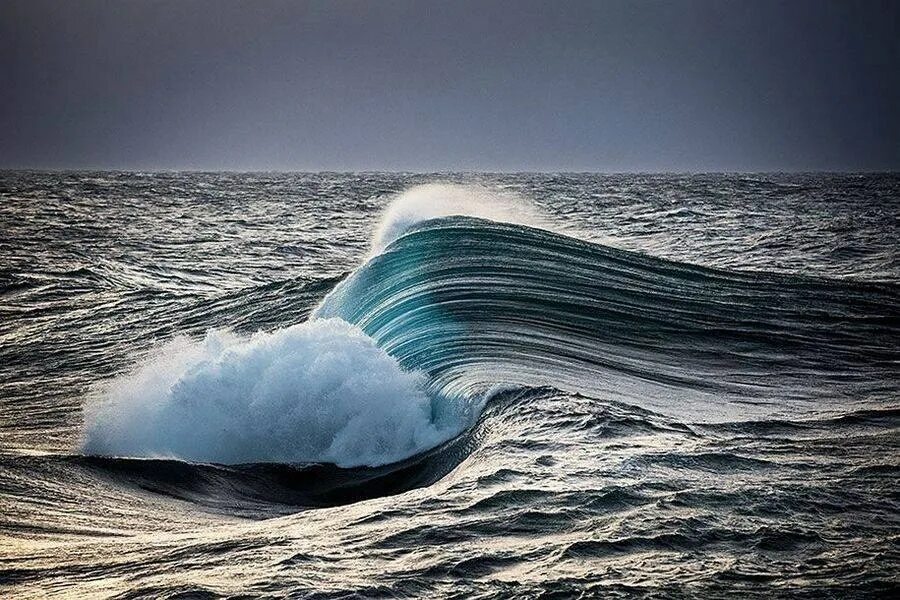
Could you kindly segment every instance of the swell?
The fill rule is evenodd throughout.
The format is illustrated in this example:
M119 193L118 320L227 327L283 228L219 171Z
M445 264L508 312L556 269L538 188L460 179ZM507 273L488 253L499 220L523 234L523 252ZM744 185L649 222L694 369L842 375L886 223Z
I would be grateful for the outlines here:
M469 217L448 217L420 222L337 286L313 313L313 318L339 317L360 327L405 368L427 372L433 393L448 398L475 398L496 386L553 386L575 392L608 394L640 405L702 420L729 420L771 412L815 409L798 401L810 401L827 410L829 400L860 400L895 392L900 335L897 285L715 270L627 252L539 229Z

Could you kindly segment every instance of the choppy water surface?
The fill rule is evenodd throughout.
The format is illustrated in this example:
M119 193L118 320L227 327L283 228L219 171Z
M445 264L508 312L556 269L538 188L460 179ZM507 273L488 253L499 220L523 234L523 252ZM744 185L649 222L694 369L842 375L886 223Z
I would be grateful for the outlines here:
M893 175L559 175L6 173L0 180L0 592L16 596L376 597L713 596L866 597L896 593L900 563L900 395L900 177Z

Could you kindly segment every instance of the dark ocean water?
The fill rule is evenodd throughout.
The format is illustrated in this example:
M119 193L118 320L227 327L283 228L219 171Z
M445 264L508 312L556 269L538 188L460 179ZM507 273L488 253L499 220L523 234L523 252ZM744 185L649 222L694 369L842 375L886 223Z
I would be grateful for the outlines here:
M753 175L13 173L0 173L0 595L12 597L475 597L892 597L900 587L900 176L892 174Z

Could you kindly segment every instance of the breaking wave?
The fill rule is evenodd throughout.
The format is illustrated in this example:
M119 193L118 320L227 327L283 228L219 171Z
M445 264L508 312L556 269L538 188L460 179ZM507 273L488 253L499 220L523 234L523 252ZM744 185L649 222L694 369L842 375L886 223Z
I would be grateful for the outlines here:
M460 186L423 186L402 194L384 215L369 259L330 292L305 323L249 337L211 331L203 342L174 340L131 374L115 380L99 402L86 409L85 453L102 455L169 457L215 463L277 462L375 466L400 461L449 440L476 423L486 399L499 389L544 386L628 403L690 421L712 422L828 414L829 400L864 403L869 393L891 380L896 368L898 293L894 285L724 271L673 262L584 241L543 228L539 216L514 199Z

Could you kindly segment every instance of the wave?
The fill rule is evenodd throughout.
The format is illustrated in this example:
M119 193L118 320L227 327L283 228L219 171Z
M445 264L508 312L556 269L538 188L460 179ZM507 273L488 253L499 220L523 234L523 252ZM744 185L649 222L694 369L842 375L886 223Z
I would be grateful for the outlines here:
M632 404L688 421L721 422L836 412L878 394L897 393L898 286L716 270L623 251L548 230L535 212L517 212L518 202L506 196L486 203L485 191L451 186L425 186L403 194L388 210L373 243L373 254L328 294L305 323L247 337L214 331L202 342L174 341L133 373L114 381L102 401L87 408L85 452L104 455L169 457L217 463L275 462L332 463L345 467L381 465L404 459L451 439L475 423L486 399L500 389L544 386Z

